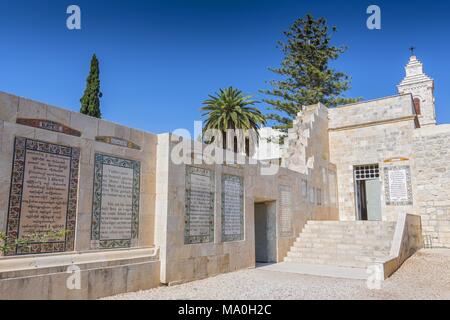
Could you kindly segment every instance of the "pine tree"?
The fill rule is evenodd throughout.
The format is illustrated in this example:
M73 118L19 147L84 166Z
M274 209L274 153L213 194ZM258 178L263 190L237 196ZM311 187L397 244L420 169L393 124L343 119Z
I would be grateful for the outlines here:
M80 112L83 114L98 118L101 118L100 103L100 98L102 97L102 93L100 91L100 77L99 62L95 54L94 54L91 61L90 71L89 75L87 79L86 88L83 96L80 100L81 104Z
M336 30L335 26L330 33L325 18L320 18L316 20L309 14L302 18L296 20L289 30L284 33L287 38L285 42L279 41L279 46L285 55L280 68L270 70L282 78L270 81L271 89L260 91L275 98L262 100L270 105L268 109L276 112L269 114L266 118L275 121L274 128L279 129L285 132L292 127L292 121L302 109L302 107L320 102L328 107L334 107L343 104L351 103L361 100L342 97L342 93L350 88L350 78L343 73L333 70L329 65L331 61L335 60L346 51L345 47L331 46L331 36Z

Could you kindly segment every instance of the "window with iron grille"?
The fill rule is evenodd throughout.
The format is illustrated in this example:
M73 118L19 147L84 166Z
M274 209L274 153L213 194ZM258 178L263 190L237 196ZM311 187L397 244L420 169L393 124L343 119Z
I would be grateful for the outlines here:
M356 181L362 181L367 180L378 179L380 176L380 172L378 164L373 165L355 166L354 172Z

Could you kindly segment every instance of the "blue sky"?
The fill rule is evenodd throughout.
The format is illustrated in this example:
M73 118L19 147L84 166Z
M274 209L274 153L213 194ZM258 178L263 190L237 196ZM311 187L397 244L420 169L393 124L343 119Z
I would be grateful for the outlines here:
M368 99L396 94L396 86L404 76L404 68L409 56L408 47L416 45L418 58L425 64L425 71L436 80L436 103L439 123L450 123L450 113L447 102L450 98L450 66L449 62L450 6L449 1L390 1L272 0L181 0L147 1L22 0L8 1L0 0L0 90L77 111L88 72L91 55L95 52L101 62L102 110L105 119L157 133L171 131L178 128L192 129L194 120L201 120L200 106L203 100L220 88L233 85L261 100L259 89L267 88L266 82L274 77L267 68L279 66L282 57L276 43L293 21L309 12L316 16L323 16L339 29L334 38L334 44L348 46L348 51L333 65L337 69L343 71L352 77L352 88L346 95ZM72 4L80 5L82 12L82 31L69 31L66 27L66 8ZM371 4L380 5L382 12L382 31L373 31L366 29L366 9Z

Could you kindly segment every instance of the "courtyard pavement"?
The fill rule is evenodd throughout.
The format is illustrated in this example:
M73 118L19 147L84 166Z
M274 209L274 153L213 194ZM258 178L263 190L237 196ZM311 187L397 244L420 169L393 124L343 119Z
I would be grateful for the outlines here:
M422 250L411 258L389 279L383 282L380 290L369 290L365 280L340 279L271 271L264 270L260 268L240 271L221 275L211 278L171 287L162 287L140 292L121 295L107 298L119 300L171 300L175 299L188 300L243 300L247 299L256 300L311 300L315 299L326 300L356 299L360 300L375 299L427 299L441 299L450 300L450 250L441 249Z

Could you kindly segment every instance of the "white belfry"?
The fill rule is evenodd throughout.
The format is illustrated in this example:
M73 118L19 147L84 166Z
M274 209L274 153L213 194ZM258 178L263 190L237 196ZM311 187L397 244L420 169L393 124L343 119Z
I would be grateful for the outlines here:
M413 97L416 111L419 115L419 121L421 126L432 125L436 124L435 104L434 87L434 80L425 74L423 69L423 65L414 54L410 58L408 63L405 68L406 72L406 76L398 86L398 90L399 94L404 94L411 93Z

